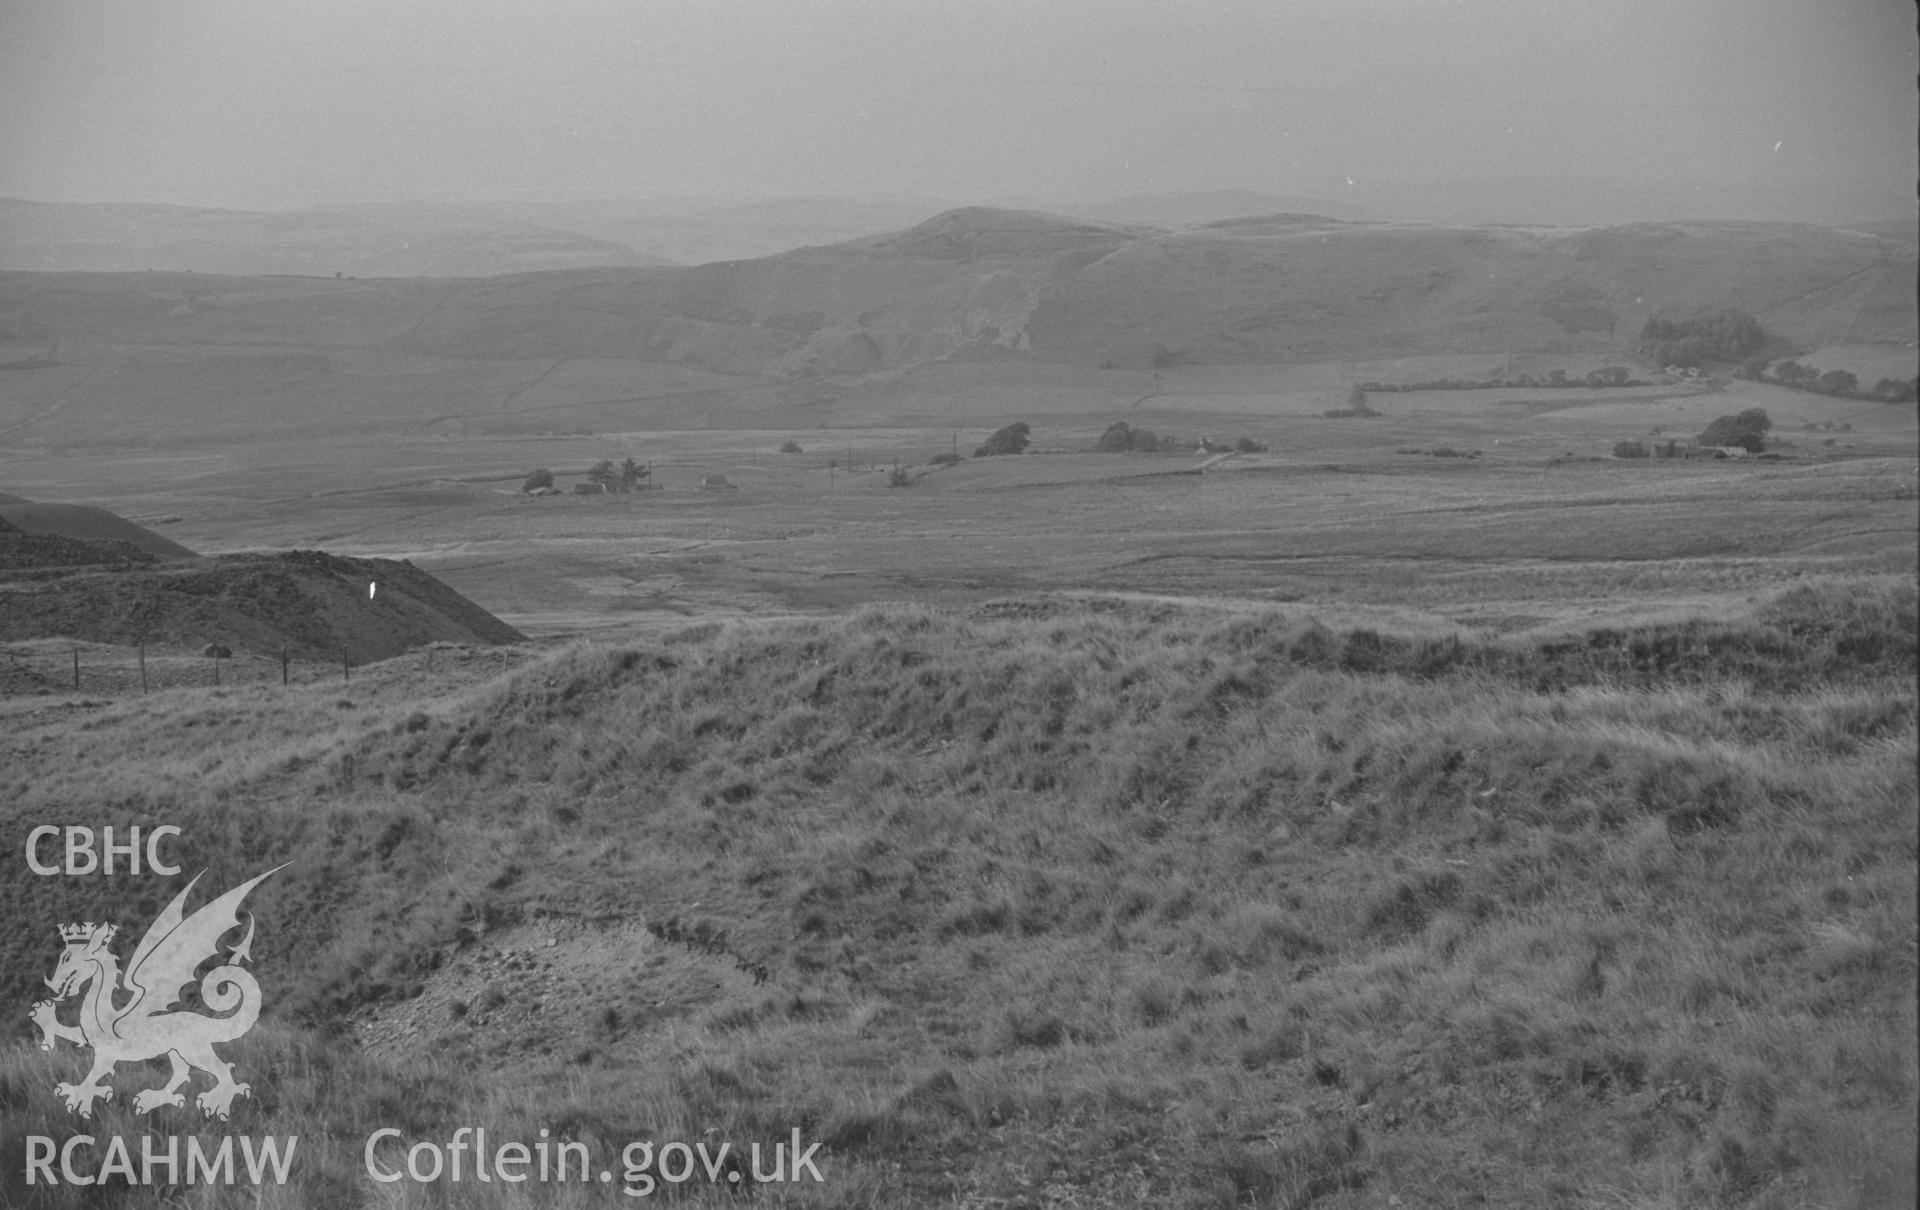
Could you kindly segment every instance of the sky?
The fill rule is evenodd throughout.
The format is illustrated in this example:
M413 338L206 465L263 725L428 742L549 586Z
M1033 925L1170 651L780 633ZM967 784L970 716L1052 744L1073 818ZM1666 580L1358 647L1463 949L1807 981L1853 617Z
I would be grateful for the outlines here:
M1602 180L1628 187L1687 179L1850 199L1866 181L1911 213L1917 135L1915 6L1904 0L534 0L0 0L0 195L47 201L136 201L272 209L362 201L640 197L774 197L874 194L951 199L1087 199L1229 188L1289 193L1514 179L1562 187Z

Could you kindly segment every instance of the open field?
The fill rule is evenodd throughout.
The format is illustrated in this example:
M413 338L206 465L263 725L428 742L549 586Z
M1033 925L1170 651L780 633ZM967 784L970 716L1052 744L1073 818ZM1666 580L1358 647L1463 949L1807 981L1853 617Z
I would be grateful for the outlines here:
M823 428L759 426L751 408L717 428L620 428L536 438L413 433L221 442L182 452L99 445L0 453L5 488L29 499L100 503L200 552L318 547L352 555L409 559L530 634L655 625L696 614L797 613L879 599L966 603L1011 592L1067 588L1236 596L1258 601L1329 599L1399 609L1427 624L1649 613L1823 574L1896 572L1913 566L1916 421L1913 407L1840 399L1744 381L1609 390L1504 388L1376 394L1377 418L1324 418L1348 382L1487 372L1473 357L1452 365L1411 363L1174 367L1126 372L983 363L933 365L863 384L841 398L864 422ZM1765 463L1623 462L1609 457L1614 441L1688 439L1717 415L1764 407L1785 461ZM655 490L631 495L531 498L517 491L529 468L553 468L564 489L597 460L630 458L652 467ZM1090 454L1100 432L1115 419L1181 439L1253 437L1270 451L1254 455ZM1019 418L1034 425L1032 451L1015 460L967 458L990 428ZM710 474L724 474L738 490L701 491ZM1531 603L1507 609L1503 582ZM906 468L911 486L888 486L895 465ZM928 460L953 451L962 463L940 468Z
M603 622L650 611L789 611L875 599L975 600L1012 591L1067 587L1246 596L1262 600L1323 597L1420 609L1477 608L1499 578L1521 571L1544 601L1614 597L1619 610L1663 608L1654 579L1736 593L1806 575L1897 571L1911 566L1915 487L1911 460L1881 457L1799 464L1549 462L1493 450L1477 461L1394 454L1355 463L1271 454L1236 457L1199 474L1194 456L1059 454L916 468L913 487L889 488L884 470L830 471L803 455L714 453L655 464L664 490L627 496L534 498L502 493L504 484L371 488L318 498L163 500L183 520L163 530L198 549L317 546L352 555L410 559L523 629L550 615L600 615ZM696 481L708 468L724 466L737 492L701 492ZM869 447L885 457L885 435L871 434ZM1446 587L1480 579L1481 590Z

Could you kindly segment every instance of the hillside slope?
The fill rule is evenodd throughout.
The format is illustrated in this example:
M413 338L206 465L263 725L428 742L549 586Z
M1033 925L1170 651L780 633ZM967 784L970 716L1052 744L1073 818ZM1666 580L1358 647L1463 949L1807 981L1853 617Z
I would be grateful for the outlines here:
M1194 362L1281 363L1477 352L1628 357L1647 316L1730 306L1753 312L1776 338L1779 354L1835 343L1911 342L1916 335L1914 246L1855 232L1779 224L1691 223L1592 229L1470 228L1346 222L1306 214L1234 219L1173 232L1018 211L972 208L947 212L901 232L757 259L685 267L587 269L467 280L332 281L149 274L134 276L0 274L0 437L54 439L108 434L130 442L206 441L208 427L226 433L394 430L461 416L500 426L536 409L629 403L635 428L682 404L716 424L750 397L763 410L817 382L865 382L883 391L897 372L945 361L1135 368Z
M300 1204L350 1203L368 1133L391 1122L426 1140L478 1122L505 1140L547 1129L611 1157L629 1140L818 1141L824 1182L780 1189L783 1206L1027 1206L1890 1206L1913 1204L1915 599L1911 583L1884 582L1788 590L1737 616L1512 643L1330 629L1299 610L1247 613L1107 599L1021 598L962 613L888 606L841 617L691 627L633 647L576 646L481 683L448 683L396 662L340 688L186 690L37 714L0 733L0 835L17 848L32 825L162 819L181 827L183 859L221 886L289 862L253 901L267 1016L230 1054L259 1091L236 1107L235 1132L301 1135ZM56 954L52 921L151 919L108 879L0 881L0 994L29 1003ZM0 1062L13 1101L0 1146L72 1121L52 1090L83 1058L16 1046ZM525 1191L468 1183L459 1204L481 1210L525 1206ZM140 1130L124 1096L102 1108L97 1133ZM727 1200L693 1183L692 1205Z
M946 213L895 235L640 278L523 279L468 296L408 333L403 346L421 353L664 357L742 373L864 373L952 357L1020 355L1079 364L1146 363L1157 354L1239 362L1291 361L1436 352L1573 351L1630 347L1647 316L1729 305L1750 311L1783 340L1802 343L1911 338L1915 252L1890 240L1811 227L1734 223L1567 230L1348 223L1307 214L1231 220L1173 232L971 207Z
M496 644L522 641L522 635L410 562L335 556L318 551L294 551L273 555L230 555L183 564L52 571L18 575L0 584L0 642L54 637L117 645L141 644L193 648L214 643L270 656L284 649L297 659L337 660L344 649L355 663L385 659L433 642ZM369 584L379 585L370 600Z
M21 500L16 504L0 498L0 534L10 534L82 544L110 544L133 549L151 558L164 559L192 559L200 557L196 552L98 506L38 503ZM107 556L103 561L122 556Z

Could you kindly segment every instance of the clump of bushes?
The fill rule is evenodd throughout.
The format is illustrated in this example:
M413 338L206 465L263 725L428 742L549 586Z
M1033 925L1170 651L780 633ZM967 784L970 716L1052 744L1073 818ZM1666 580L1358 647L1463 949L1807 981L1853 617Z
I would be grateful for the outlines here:
M1096 451L1111 453L1136 452L1186 452L1196 447L1171 435L1161 436L1149 429L1131 427L1124 420L1108 426L1096 444Z
M962 460L960 454L948 452L935 455L929 460L931 464L941 466L956 464Z
M779 452L786 454L799 454L803 452L802 447L796 442L792 440L786 440L779 448Z
M1763 408L1751 408L1736 414L1717 417L1696 439L1698 445L1722 447L1740 447L1754 453L1762 452L1765 448L1766 435L1772 425L1771 419Z
M1896 403L1913 401L1920 393L1920 378L1905 380L1882 378L1870 388L1863 388L1855 374L1850 371L1835 369L1824 372L1791 359L1783 360L1772 366L1770 374L1765 358L1753 358L1742 364L1740 374L1751 379L1842 398L1864 398Z
M1613 450L1614 457L1623 459L1646 458L1650 457L1650 451L1646 444L1637 440L1623 440L1615 443Z
M1872 391L1873 397L1890 402L1913 402L1920 393L1920 377L1904 381L1888 378L1879 379Z
M994 432L985 443L976 448L973 457L982 457L1020 454L1030 443L1030 426L1024 422L1016 422Z

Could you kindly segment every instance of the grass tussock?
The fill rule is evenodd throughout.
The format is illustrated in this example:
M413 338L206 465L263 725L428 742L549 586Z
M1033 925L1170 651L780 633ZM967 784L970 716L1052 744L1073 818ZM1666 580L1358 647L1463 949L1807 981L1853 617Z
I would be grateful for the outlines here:
M162 819L184 827L190 865L229 883L291 859L259 902L261 980L277 997L238 1057L272 1093L245 1105L259 1132L312 1134L319 1162L301 1205L349 1195L356 1131L394 1114L423 1137L483 1118L526 1135L543 1125L606 1147L627 1138L825 1139L827 1185L784 1189L788 1204L1529 1205L1874 1205L1910 1200L1915 1080L1915 601L1911 586L1795 589L1740 617L1521 644L1337 630L1295 612L1225 617L1155 605L1018 601L964 615L911 607L867 608L842 618L704 626L634 649L582 645L445 696L370 687L352 711L310 694L119 707L13 741L9 822ZM587 937L619 920L647 924L622 983L593 989L574 1034L518 999L533 968L489 966L506 940L557 920ZM25 1003L52 959L51 924L121 913L136 931L159 905L116 903L96 881L58 879L5 887L7 998ZM41 1088L69 1057L11 1051L0 1067L9 1120L57 1130L63 1113ZM399 1018L435 1022L411 1049L359 1053L346 1034ZM555 1037L510 1051L495 1022L517 1012ZM86 779L65 770L82 746L99 755ZM478 1064L518 1081L462 1082ZM410 1187L405 1204L454 1204Z

